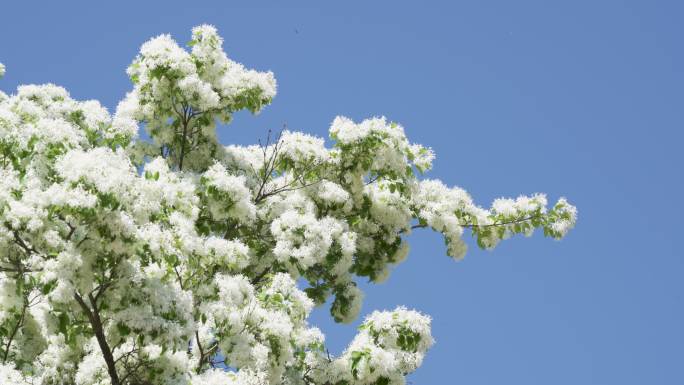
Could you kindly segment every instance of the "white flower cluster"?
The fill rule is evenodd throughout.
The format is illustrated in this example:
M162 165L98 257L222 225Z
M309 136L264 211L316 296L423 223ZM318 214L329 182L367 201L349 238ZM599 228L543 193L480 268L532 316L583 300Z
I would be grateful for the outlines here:
M576 207L572 205L564 198L560 198L553 208L549 216L550 217L545 228L547 235L550 235L557 239L561 239L574 227L577 220L577 211Z
M26 377L22 372L17 370L9 364L0 364L0 382L4 385L27 385L32 383L33 381L30 377Z
M271 232L276 242L273 251L278 261L285 264L294 263L297 268L307 269L318 263L322 263L324 258L328 255L333 244L337 244L340 248L341 258L339 262L342 266L334 268L343 272L350 267L353 254L355 250L355 234L348 231L347 224L339 219L328 216L318 219L314 210L308 210L303 213L301 208L292 208L281 213L271 222ZM311 204L305 207L311 209Z
M6 68L4 64L2 63L0 63L0 78L4 76L6 71Z
M263 373L255 372L248 369L244 369L237 373L232 372L228 372L224 370L215 368L206 371L198 375L193 376L190 382L190 385L261 385L268 382Z
M107 148L100 147L88 151L76 150L70 151L58 159L55 165L57 173L67 184L76 185L80 183L87 188L91 188L102 194L111 194L117 196L125 196L134 181L135 175L133 168L129 160L122 151L114 152Z
M207 288L217 294L214 300L207 300L202 306L203 313L207 314L206 327L201 330L207 334L200 335L200 342L197 346L203 345L207 348L218 347L222 353L227 366L251 369L258 373L268 373L269 383L278 383L283 376L288 366L293 364L300 353L306 355L307 349L322 347L323 337L318 329L308 327L306 319L313 307L313 302L306 294L296 287L295 281L287 274L277 273L260 289L255 288L245 276L218 275L215 280L216 288Z
M478 218L478 222L486 226L488 218L485 211L473 205L471 198L465 191L459 188L450 189L438 180L424 180L419 183L416 195L414 197L414 202L419 218L432 228L445 236L448 248L448 255L458 259L462 258L466 251L466 245L461 239L463 228L457 213L470 211L471 217Z
M338 145L343 148L351 146L361 152L353 151L353 157L344 157L350 165L355 163L372 171L381 171L396 174L397 177L405 174L407 165L412 165L422 172L430 169L434 155L431 149L418 145L409 143L405 136L403 127L395 123L388 123L384 117L368 119L358 124L345 117L336 117L329 130L331 138L337 141Z
M530 235L537 227L552 238L561 239L576 224L577 210L563 198L550 209L543 194L496 199L489 210L477 206L464 190L417 177L431 167L434 155L430 149L408 141L402 127L379 117L357 123L338 116L330 126L331 148L320 138L289 130L259 146L220 146L216 140L216 121L228 122L235 111L246 109L256 113L274 97L276 88L272 74L249 70L227 58L213 26L195 27L188 52L165 34L146 43L128 71L135 87L118 106L113 118L97 101L75 102L64 89L51 84L20 86L15 95L0 94L0 360L0 385L132 385L296 384L373 385L404 384L404 377L418 368L431 344L430 318L404 308L371 314L345 352L337 358L327 355L321 331L306 322L313 307L329 302L331 316L338 322L352 322L360 312L364 295L355 281L362 276L379 283L410 253L407 236L413 228L429 227L445 236L448 255L460 258L465 253L464 230L469 229L485 249L514 234ZM136 137L142 123L150 133L150 141Z
M283 131L281 138L281 145L280 154L282 159L286 159L294 163L304 165L310 163L319 164L329 160L329 154L324 144L324 139L298 132Z
M107 111L96 101L77 102L70 98L68 93L63 88L50 84L38 86L34 85L20 86L17 94L4 100L0 109L0 131L3 141L14 146L16 151L28 151L36 155L54 157L62 153L67 149L80 147L89 148L96 146L107 146L126 145L137 135L137 131L118 132L111 124L111 119Z
M144 121L147 130L156 143L167 151L169 156L178 161L181 169L184 159L186 167L205 167L211 160L218 148L215 131L215 120L230 121L232 113L245 108L255 113L271 102L276 93L276 83L272 72L260 72L246 69L240 64L228 59L222 48L222 39L213 26L203 25L193 29L190 52L182 48L168 35L161 35L143 44L138 55L127 71L135 87L118 106L113 124L123 130L135 127L137 121ZM173 124L169 125L169 120L173 120Z
M313 365L316 369L312 371L312 377L319 383L366 385L376 384L405 385L405 375L414 372L421 364L425 354L434 342L430 330L430 318L414 311L399 307L393 311L373 312L360 327L360 331L340 357L328 362L324 361Z
M256 207L252 201L252 192L246 185L246 177L239 175L230 175L222 164L216 163L205 172L202 177L202 181L207 190L207 202L209 210L214 218L218 220L231 218L238 221L248 222L254 219L256 214Z

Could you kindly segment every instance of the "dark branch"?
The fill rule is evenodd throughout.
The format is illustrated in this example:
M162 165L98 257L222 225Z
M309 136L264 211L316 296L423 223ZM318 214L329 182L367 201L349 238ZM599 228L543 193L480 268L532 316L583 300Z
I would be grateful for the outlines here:
M196 342L200 355L200 360L199 362L196 370L197 374L200 374L206 357L205 358L205 353L201 344L198 331L195 332Z
M187 107L183 107L183 115L182 120L183 128L181 140L181 147L179 159L179 171L182 171L184 158L185 154L185 146L187 138L186 139L188 127L191 118L188 117Z
M19 236L19 233L15 230L12 231L13 234L15 243L21 247L28 255L35 254L38 252L33 248L27 245L25 241Z
M89 294L88 297L92 309L78 293L74 293L74 297L88 318L107 366L108 373L111 380L111 385L121 385L116 368L116 362L113 357L112 351L107 342L95 297Z
M4 353L3 360L4 365L7 361L11 345L20 327L23 325L26 311L28 304L26 299L24 299L21 314L8 339Z

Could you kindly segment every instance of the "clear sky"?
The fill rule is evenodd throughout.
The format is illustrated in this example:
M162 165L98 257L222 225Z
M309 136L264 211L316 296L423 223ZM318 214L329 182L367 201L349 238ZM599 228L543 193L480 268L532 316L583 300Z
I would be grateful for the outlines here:
M98 99L112 110L131 86L124 71L145 39L167 32L183 43L189 40L191 26L208 22L218 27L230 56L252 68L275 71L280 93L259 117L241 114L219 133L224 143L254 143L271 128L287 127L324 136L335 115L345 115L358 120L380 114L403 124L411 140L431 146L438 155L431 175L467 189L481 205L498 197L545 191L553 201L563 194L579 207L579 226L561 243L540 237L510 239L491 253L472 248L464 260L456 263L445 256L442 239L425 231L411 235L412 250L408 260L397 267L386 283L368 288L363 314L404 304L432 315L436 343L423 365L410 379L413 385L428 384L684 384L684 254L681 249L684 185L682 145L684 141L684 4L674 1L452 1L446 2L256 1L250 6L231 1L120 1L56 2L13 1L0 4L0 61L8 67L0 89L13 92L17 84L52 82L66 87L76 99ZM326 332L331 350L338 353L356 332L354 326L332 324L322 308L311 319Z

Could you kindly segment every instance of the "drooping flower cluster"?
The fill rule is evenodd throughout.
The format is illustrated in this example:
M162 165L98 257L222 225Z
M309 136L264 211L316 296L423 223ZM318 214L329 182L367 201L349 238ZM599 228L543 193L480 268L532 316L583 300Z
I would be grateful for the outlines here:
M228 123L234 112L245 109L255 113L271 102L276 90L273 74L250 70L227 58L215 29L207 25L194 28L189 52L165 34L144 44L128 71L134 86L112 116L96 101L75 102L64 89L51 84L22 86L12 96L0 95L0 384L132 385L136 384L235 385L292 384L378 385L403 384L405 376L418 368L432 342L429 317L402 308L371 314L345 352L337 357L328 356L321 331L306 322L313 307L331 301L330 313L337 322L350 322L357 318L364 295L355 282L361 276L380 283L409 253L407 237L412 229L429 227L445 236L448 255L460 259L466 251L463 233L471 230L481 248L492 248L500 241L518 233L529 235L538 227L553 238L561 238L576 224L576 209L563 198L549 209L544 194L497 199L488 210L477 206L464 190L418 176L430 169L434 156L430 149L408 141L401 126L379 117L357 123L340 116L329 127L333 148L327 148L323 139L288 130L258 146L221 146L216 139L217 122ZM150 140L137 139L141 124L148 132Z
M373 312L360 327L360 332L341 356L325 366L325 370L315 373L321 377L317 380L323 384L326 380L335 383L345 383L362 385L379 384L405 385L404 375L416 370L422 363L424 355L434 342L430 332L430 318L414 311L410 311L400 307L393 311Z

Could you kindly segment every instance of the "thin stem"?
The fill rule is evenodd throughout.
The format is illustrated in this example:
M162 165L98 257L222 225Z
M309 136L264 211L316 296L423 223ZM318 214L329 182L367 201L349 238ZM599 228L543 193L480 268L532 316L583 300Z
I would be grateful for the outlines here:
M537 216L531 216L522 218L505 222L489 224L485 225L469 224L459 224L459 226L469 228L481 228L494 227L503 226L511 224L521 223L539 217ZM411 226L411 229L425 228L429 226L428 224L419 224Z

